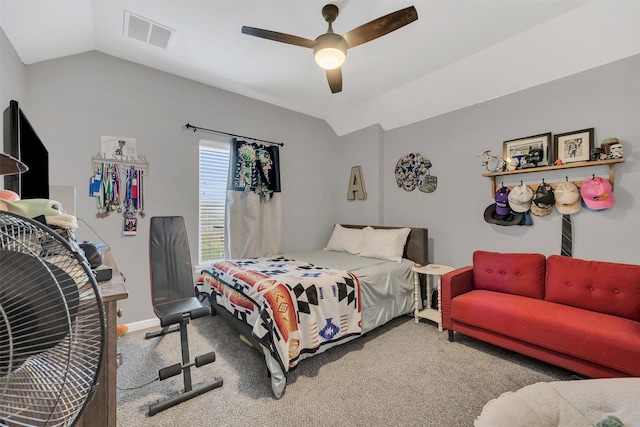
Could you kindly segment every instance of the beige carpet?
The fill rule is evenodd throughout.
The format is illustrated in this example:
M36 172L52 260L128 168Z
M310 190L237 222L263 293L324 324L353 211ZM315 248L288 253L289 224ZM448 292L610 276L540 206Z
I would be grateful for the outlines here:
M577 378L571 372L459 335L454 343L447 342L447 332L439 332L431 322L415 324L412 318L404 316L353 341L301 362L296 370L289 374L287 388L282 399L274 400L263 357L238 339L234 329L217 316L197 319L190 326L191 357L213 350L218 355L215 363L193 370L193 384L218 376L223 377L223 386L151 417L147 416L148 404L183 389L182 376L143 386L157 377L157 369L180 361L179 333L145 341L143 331L128 333L117 342L125 362L118 370L118 426L274 426L472 426L475 418L480 414L485 403L507 391L515 391L526 385L542 381L567 380Z

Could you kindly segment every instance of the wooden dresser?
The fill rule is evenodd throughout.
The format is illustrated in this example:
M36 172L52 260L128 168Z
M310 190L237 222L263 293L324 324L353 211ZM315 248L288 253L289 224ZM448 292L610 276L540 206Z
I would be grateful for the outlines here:
M121 274L114 274L113 280L99 283L105 310L106 328L103 362L98 377L98 383L94 390L93 396L76 422L75 427L116 427L116 383L117 353L116 332L118 312L117 301L128 297L128 292Z

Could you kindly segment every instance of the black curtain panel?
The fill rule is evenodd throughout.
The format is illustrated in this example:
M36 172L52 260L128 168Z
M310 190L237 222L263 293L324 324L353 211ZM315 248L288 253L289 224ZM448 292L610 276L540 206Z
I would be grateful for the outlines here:
M266 146L233 138L232 137L230 151L230 170L228 184L228 189L236 191L245 191L257 193L262 197L270 198L273 193L281 191L280 180L279 151L279 147L275 146Z

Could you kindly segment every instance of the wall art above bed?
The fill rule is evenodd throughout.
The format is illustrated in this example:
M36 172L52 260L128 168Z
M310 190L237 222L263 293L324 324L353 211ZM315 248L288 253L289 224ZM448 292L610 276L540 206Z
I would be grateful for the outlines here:
M351 169L348 188L347 200L353 200L357 199L362 200L366 199L366 192L365 188L363 175L361 166L353 166Z
M437 187L437 177L430 174L430 169L432 165L429 159L424 158L420 153L408 153L399 159L394 170L396 182L399 187L407 191L412 191L417 188L421 191L426 193L430 193L435 191Z

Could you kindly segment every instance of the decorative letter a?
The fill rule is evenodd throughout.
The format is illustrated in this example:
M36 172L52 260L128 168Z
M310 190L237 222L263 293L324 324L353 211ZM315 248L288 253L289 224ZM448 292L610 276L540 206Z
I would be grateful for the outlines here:
M362 174L361 166L355 166L351 168L351 170L347 198L348 200L361 199L361 200L366 199L366 193L365 189L364 180Z

